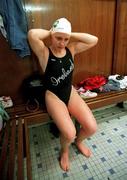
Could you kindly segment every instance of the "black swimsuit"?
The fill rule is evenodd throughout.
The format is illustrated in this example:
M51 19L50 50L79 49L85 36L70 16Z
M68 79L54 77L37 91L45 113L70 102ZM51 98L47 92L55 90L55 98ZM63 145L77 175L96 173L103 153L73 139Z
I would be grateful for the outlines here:
M72 87L72 75L74 67L73 59L71 53L67 47L66 50L66 54L64 57L60 58L57 57L53 55L52 51L49 48L49 56L47 65L44 76L45 87L46 89L44 90L49 90L55 94L57 96L66 104L68 104Z

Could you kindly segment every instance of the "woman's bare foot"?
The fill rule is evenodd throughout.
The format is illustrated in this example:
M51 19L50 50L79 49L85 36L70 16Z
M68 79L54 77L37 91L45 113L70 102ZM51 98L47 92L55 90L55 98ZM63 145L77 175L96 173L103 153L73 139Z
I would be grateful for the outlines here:
M76 142L76 144L80 152L87 157L90 157L92 154L91 150L87 147L81 142Z
M65 171L68 171L70 167L69 162L69 155L68 151L66 152L61 151L60 160L60 164L61 168Z

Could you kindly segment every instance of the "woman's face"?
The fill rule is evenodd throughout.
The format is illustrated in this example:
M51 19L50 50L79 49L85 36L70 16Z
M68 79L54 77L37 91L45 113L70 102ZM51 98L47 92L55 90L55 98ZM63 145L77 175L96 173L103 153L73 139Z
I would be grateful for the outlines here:
M62 33L56 32L58 33L53 33L51 36L52 47L53 46L56 48L60 49L64 49L67 45L68 44L70 39L70 35L63 33Z

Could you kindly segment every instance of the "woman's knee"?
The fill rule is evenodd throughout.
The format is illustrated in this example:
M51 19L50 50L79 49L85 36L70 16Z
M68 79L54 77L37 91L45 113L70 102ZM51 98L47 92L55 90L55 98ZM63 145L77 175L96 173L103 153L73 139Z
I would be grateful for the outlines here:
M86 126L82 127L86 134L88 135L92 135L96 133L97 129L97 124L95 120L92 124L91 122L86 128Z
M90 125L88 131L89 134L91 135L96 133L97 129L97 123L95 122L91 124Z
M69 142L73 142L76 137L76 129L74 128L70 130L68 129L69 130L62 135L66 138L66 140Z

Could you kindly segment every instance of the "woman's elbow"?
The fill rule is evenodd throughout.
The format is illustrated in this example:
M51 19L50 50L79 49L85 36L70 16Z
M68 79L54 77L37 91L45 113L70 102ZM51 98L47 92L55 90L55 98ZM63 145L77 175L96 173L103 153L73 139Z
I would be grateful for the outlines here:
M98 37L95 36L93 42L95 45L98 43Z
M98 39L95 35L94 37L89 44L89 48L93 47L94 46L98 43Z
M98 37L94 36L94 37L91 43L91 46L95 46L98 42Z
M28 39L32 39L30 38L34 37L35 34L34 29L30 29L28 32Z

